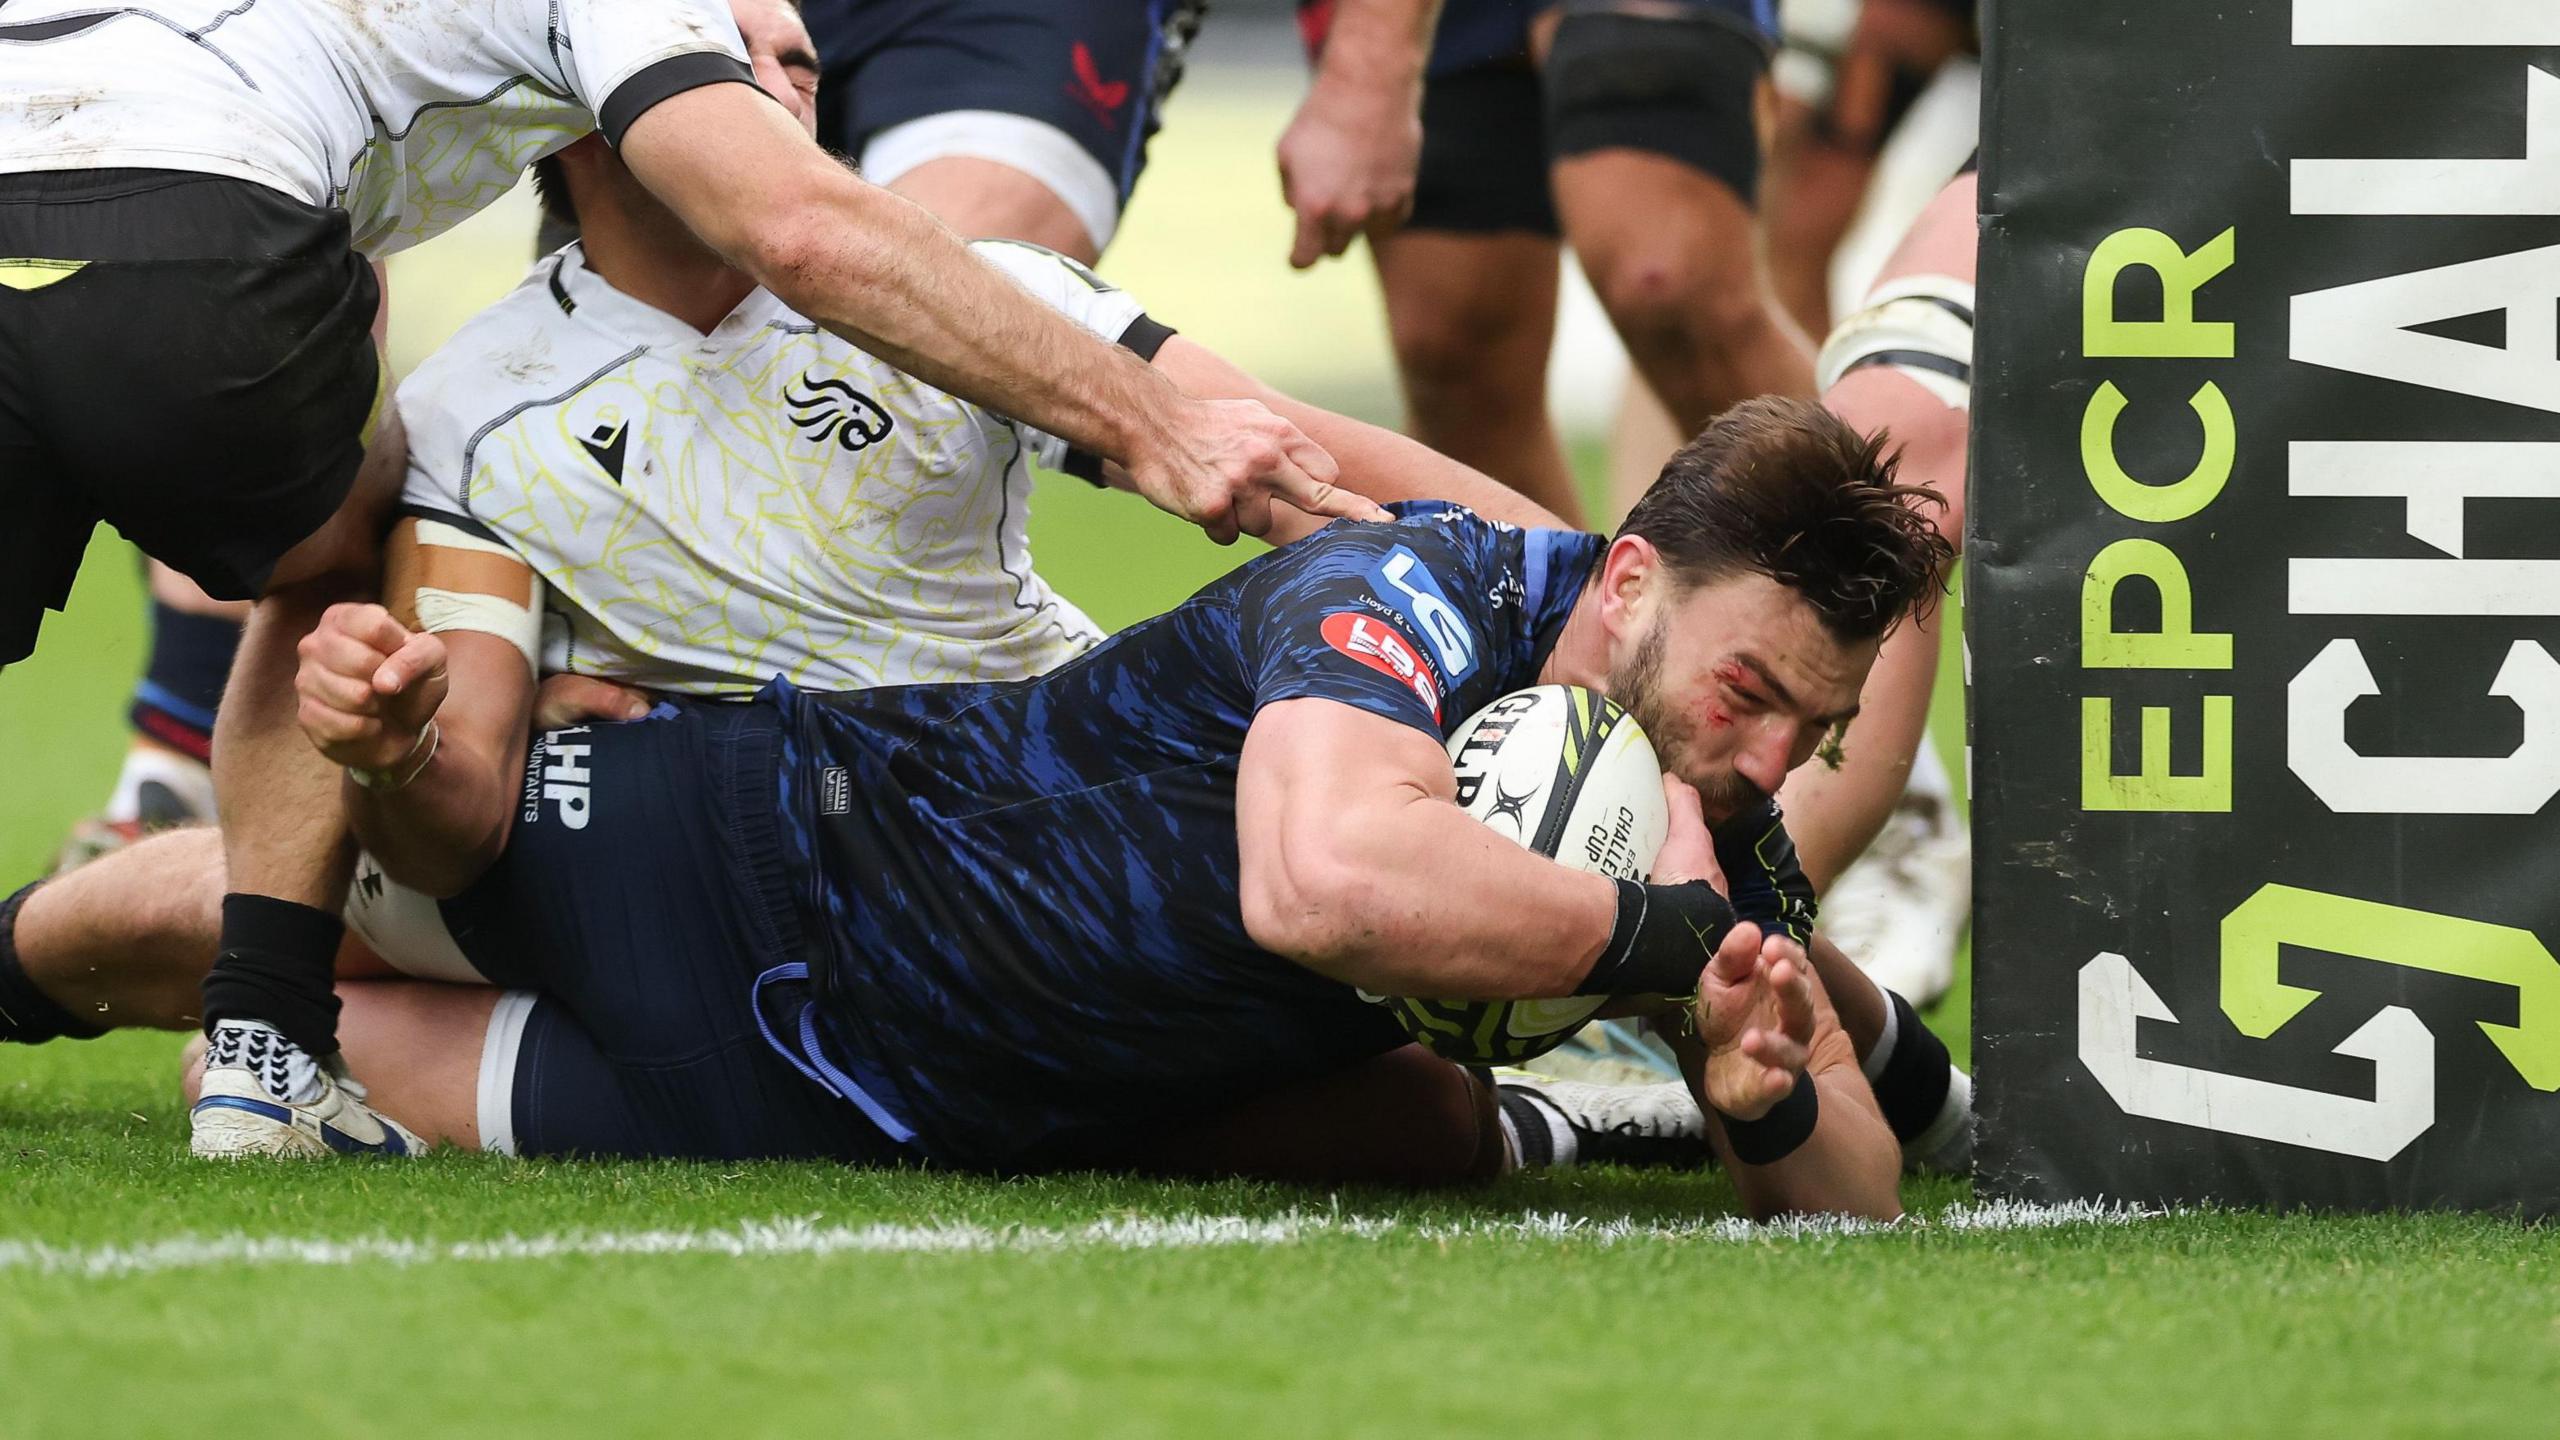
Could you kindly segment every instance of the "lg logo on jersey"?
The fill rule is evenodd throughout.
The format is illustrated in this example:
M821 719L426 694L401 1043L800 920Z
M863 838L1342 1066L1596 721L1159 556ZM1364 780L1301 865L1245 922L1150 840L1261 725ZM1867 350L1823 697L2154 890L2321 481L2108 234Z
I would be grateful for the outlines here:
M1410 621L1418 633L1428 641L1440 662L1440 670L1448 686L1454 689L1475 666L1472 637L1435 577L1410 549L1398 545L1369 576L1380 598Z
M807 372L785 394L795 426L820 445L832 441L848 452L860 451L890 436L895 422L874 400L842 381Z

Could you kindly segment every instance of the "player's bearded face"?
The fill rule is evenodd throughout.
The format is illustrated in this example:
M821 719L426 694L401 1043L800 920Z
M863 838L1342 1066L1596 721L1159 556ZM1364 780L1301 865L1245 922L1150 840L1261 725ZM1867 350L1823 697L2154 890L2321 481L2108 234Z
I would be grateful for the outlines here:
M1766 793L1736 769L1733 754L1705 754L1693 724L1669 697L1665 674L1670 648L1671 606L1659 609L1631 650L1612 665L1606 693L1629 711L1645 731L1664 767L1696 788L1706 820L1713 824L1746 812L1767 798Z

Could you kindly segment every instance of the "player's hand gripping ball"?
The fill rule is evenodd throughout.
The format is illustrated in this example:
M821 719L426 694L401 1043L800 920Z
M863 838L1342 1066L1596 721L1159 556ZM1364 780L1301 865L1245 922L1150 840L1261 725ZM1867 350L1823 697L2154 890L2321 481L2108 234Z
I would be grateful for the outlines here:
M1544 685L1511 693L1493 702L1462 725L1448 740L1460 807L1502 834L1573 869L1640 881L1648 878L1667 834L1668 817L1660 764L1644 731L1625 710L1587 687ZM1411 1038L1445 1058L1469 1064L1513 1064L1560 1045L1609 1001L1607 996L1478 1002L1366 996L1390 1009Z

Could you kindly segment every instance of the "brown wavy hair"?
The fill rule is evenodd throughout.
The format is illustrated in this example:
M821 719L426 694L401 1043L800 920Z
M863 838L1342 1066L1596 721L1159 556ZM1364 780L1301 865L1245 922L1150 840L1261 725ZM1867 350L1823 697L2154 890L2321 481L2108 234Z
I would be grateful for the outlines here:
M1816 402L1772 396L1748 400L1727 410L1673 456L1619 529L1651 542L1684 586L1747 573L1763 574L1805 597L1829 630L1844 640L1865 640L1881 635L1906 616L1922 618L1943 590L1954 552L1927 507L1944 508L1944 499L1924 487L1899 484L1888 435L1863 435Z

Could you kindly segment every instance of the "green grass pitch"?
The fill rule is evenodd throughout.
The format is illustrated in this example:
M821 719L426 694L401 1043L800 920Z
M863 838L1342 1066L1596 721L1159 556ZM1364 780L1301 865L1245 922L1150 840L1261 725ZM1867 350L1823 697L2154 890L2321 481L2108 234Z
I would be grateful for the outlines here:
M0 1052L0 1440L173 1435L950 1436L1984 1436L2549 1436L2560 1383L2560 1255L2544 1232L2473 1218L2331 1219L2215 1213L2010 1229L1951 1181L1912 1190L1918 1224L1888 1233L1737 1232L1721 1181L1592 1171L1437 1197L1076 1177L1009 1183L816 1167L553 1164L441 1155L416 1164L209 1169L186 1159L170 1035ZM1284 236L1264 166L1232 163L1278 130L1276 99L1251 107L1179 109L1117 261L1200 304L1218 344L1332 402L1388 412L1358 270L1305 281L1320 300L1211 306L1200 254L1238 253L1272 270ZM131 555L110 539L94 547L72 615L56 621L35 660L0 675L0 884L30 876L112 775L141 635ZM1063 486L1042 496L1037 533L1044 570L1108 624L1157 610L1233 559L1126 502ZM405 304L468 308L416 267ZM1162 204L1176 188L1233 197L1227 208ZM1953 670L1941 692L1941 737L1959 734ZM1962 989L1937 1018L1965 1045ZM1208 210L1241 219L1195 234Z

